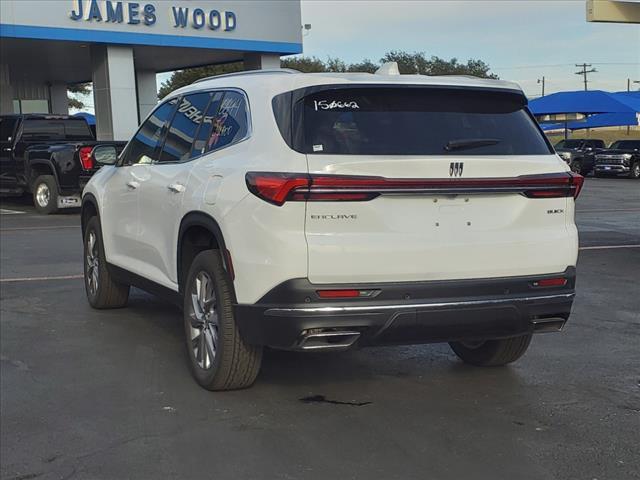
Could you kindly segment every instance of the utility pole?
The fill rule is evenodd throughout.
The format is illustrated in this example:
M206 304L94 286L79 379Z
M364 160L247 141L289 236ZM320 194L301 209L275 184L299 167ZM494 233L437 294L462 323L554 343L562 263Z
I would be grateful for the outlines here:
M582 64L578 64L574 65L577 67L581 67L583 69L574 73L578 75L583 75L584 81L584 90L586 91L588 90L587 83L588 85L587 74L597 72L597 70L593 68L587 71L587 67L591 67L593 65L584 63Z
M542 95L540 96L544 97L545 95L545 76L542 76L542 79L537 79L537 83L540 84L541 84L542 90Z

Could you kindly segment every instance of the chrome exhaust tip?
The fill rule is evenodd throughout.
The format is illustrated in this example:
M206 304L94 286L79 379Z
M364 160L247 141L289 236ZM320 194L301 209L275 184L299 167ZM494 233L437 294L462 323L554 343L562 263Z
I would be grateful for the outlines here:
M567 320L562 318L554 317L552 318L539 318L532 320L533 325L534 329L534 333L539 333L560 332L563 328Z
M297 350L309 351L318 350L344 350L349 348L357 341L360 336L360 332L354 331L312 329L304 331L296 346Z

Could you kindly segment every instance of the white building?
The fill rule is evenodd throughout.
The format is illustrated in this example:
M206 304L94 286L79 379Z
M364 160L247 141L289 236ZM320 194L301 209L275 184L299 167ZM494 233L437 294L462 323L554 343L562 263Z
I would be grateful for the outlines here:
M246 67L251 69L280 67L280 55L302 53L300 4L298 0L227 1L207 0L150 0L128 1L106 0L0 0L0 113L68 113L67 85L92 81L98 140L127 140L139 123L156 103L156 73L198 66L244 60Z

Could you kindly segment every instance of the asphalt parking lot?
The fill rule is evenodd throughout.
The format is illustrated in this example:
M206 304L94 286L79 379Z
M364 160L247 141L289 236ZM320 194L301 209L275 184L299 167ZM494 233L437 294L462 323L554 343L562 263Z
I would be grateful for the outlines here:
M267 352L255 387L243 391L212 393L201 389L190 377L184 351L181 312L162 300L135 290L127 309L95 312L86 303L82 280L82 245L77 211L46 217L36 215L28 200L3 200L0 212L0 356L0 474L2 479L287 479L311 478L326 479L625 479L640 478L640 182L624 179L588 179L577 206L581 242L577 294L570 322L563 333L536 336L527 354L517 363L507 368L481 369L462 365L446 345L435 345L366 349L329 355Z

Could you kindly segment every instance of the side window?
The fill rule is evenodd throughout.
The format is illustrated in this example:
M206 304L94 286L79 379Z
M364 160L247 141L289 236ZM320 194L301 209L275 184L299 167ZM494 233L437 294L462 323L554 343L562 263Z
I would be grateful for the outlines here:
M10 138L13 138L14 131L16 123L17 123L17 119L9 117L0 119L0 142L8 142Z
M124 154L122 162L123 165L144 164L149 164L153 162L156 151L162 138L162 134L166 125L175 109L178 99L173 99L168 102L162 103L142 125L136 134L131 140Z
M205 152L216 150L232 144L245 138L248 131L248 113L245 98L242 94L232 91L226 91L218 111L212 120L212 129L205 147Z
M160 163L179 162L189 158L196 133L204 117L212 94L206 92L187 95L182 98L173 117L164 142L160 156L158 160Z
M202 122L194 140L191 154L191 158L199 156L203 154L207 151L207 146L209 138L210 138L213 125L213 121L219 109L224 96L224 92L217 91L219 92L214 92L210 103L203 117Z

